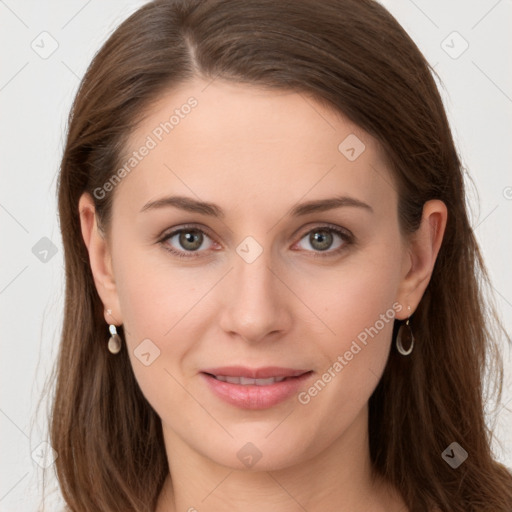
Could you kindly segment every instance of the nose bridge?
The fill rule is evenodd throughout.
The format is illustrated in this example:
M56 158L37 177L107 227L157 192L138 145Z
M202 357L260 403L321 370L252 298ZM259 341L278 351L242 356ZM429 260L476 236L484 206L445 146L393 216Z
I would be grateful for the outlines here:
M253 237L247 237L237 246L232 275L224 295L222 321L225 332L235 332L248 341L257 341L271 332L286 328L284 321L286 310L283 303L283 295L282 284L276 276L272 261L272 249L261 244ZM267 242L272 237L266 237Z
M271 298L273 294L274 280L274 276L270 270L272 267L272 249L268 245L265 248L252 237L249 237L241 243L240 243L236 250L238 256L235 260L235 278L238 284L235 288L244 294L244 298L246 293L253 294L256 299L263 297Z

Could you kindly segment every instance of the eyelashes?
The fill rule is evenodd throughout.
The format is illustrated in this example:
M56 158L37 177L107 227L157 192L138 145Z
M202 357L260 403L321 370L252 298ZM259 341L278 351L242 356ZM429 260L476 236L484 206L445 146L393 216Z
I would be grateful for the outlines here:
M315 227L303 233L300 239L294 246L301 242L309 235L307 241L313 249L305 249L304 252L310 252L312 257L316 257L327 258L336 256L349 248L355 241L353 234L344 228L328 224L324 224ZM175 256L186 259L194 259L205 257L208 250L199 250L205 240L212 240L212 237L205 231L196 226L186 226L176 229L161 237L158 241L163 248ZM178 249L170 244L170 241L177 236L177 242L184 250ZM334 250L330 247L335 241L337 236L342 242ZM320 244L321 248L315 250L313 244ZM316 236L320 233L320 237ZM188 245L189 250L186 250Z

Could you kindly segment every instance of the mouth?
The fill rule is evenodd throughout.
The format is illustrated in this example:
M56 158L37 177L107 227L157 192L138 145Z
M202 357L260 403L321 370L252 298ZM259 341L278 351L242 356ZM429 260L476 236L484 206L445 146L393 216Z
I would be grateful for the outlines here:
M278 377L272 377L264 379L258 379L242 377L234 377L221 375L217 375L207 374L220 381L229 383L231 384L248 385L265 386L273 384L277 382L281 382L286 379L291 379L296 377L286 377L282 376Z
M226 367L220 368L203 370L200 374L206 382L209 388L217 397L230 404L243 409L265 409L276 405L292 397L314 373L312 370L299 370L287 368L270 367L257 369L252 369L240 367Z

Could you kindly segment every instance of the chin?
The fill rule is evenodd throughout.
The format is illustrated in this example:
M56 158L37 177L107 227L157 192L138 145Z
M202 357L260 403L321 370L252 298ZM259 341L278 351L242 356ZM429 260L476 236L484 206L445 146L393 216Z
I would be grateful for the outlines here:
M274 433L269 434L276 425L274 423L270 429L266 429L264 434L255 432L252 428L245 428L243 432L238 432L234 439L230 439L215 446L210 445L205 451L199 450L206 456L216 463L232 469L252 472L263 471L275 471L288 468L307 460L309 455L297 447L308 447L308 453L313 449L308 440L289 435L283 430L280 434ZM297 432L298 426L293 430ZM229 431L234 434L233 430Z

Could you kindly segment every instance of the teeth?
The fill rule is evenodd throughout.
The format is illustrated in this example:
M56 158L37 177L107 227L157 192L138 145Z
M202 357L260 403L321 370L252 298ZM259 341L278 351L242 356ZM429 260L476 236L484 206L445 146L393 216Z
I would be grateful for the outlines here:
M251 385L264 386L283 381L287 377L273 377L262 379L257 379L241 377L225 376L218 375L220 376L213 376L218 380L232 384Z

